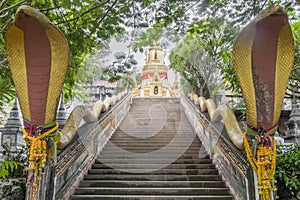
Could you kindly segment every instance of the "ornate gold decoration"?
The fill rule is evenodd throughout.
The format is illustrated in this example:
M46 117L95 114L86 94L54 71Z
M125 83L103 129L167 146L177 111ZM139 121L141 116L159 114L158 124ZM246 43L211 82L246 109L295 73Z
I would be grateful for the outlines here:
M42 132L42 127L27 126L27 128L23 128L23 133L25 137L26 144L29 149L29 155L28 159L29 161L29 165L27 169L29 171L33 170L33 177L26 177L29 179L33 179L29 181L31 182L33 187L37 187L42 179L43 169L46 162L46 158L51 153L47 153L48 151L48 147L47 143L54 147L54 152L56 149L56 144L58 143L60 136L59 132L57 132L58 124L56 121L54 127L51 122L51 124L53 127L49 130L43 133Z
M69 59L69 50L67 40L59 29L47 19L47 17L37 10L28 6L24 5L18 8L14 22L9 27L6 33L6 52L15 85L22 111L23 117L29 121L42 126L49 123L55 119L57 106L67 70ZM23 29L19 24L20 19L27 17L37 21L43 28L44 33L49 40L51 51L51 61L48 63L51 68L50 74L42 74L42 79L46 79L46 76L50 76L48 91L35 91L33 92L48 93L46 107L40 109L41 114L44 113L44 121L40 124L35 123L36 119L33 118L33 114L30 109L30 105L39 106L38 98L33 99L29 99L29 93L31 85L39 85L40 83L36 82L30 85L29 79L30 80L38 74L28 74L28 65L36 68L35 72L43 70L41 69L47 66L35 66L34 63L28 63L28 55L35 52L26 52L25 34ZM33 33L36 30L32 30Z
M274 139L270 138L268 139L272 139L272 147L267 145L263 143L258 144L256 151L256 156L251 149L253 142L249 142L247 138L247 134L245 131L244 135L244 139L245 151L248 159L250 163L253 168L257 173L258 187L258 194L262 195L262 199L265 200L270 200L270 196L269 191L271 190L275 191L276 189L275 185L276 181L274 178L276 166L276 143ZM265 138L261 138L261 140L267 139Z
M264 11L260 14L249 24L241 31L236 40L233 47L233 62L236 76L242 89L243 97L246 103L247 115L247 123L254 127L258 127L258 118L255 89L254 77L253 76L252 56L253 48L252 50L253 41L256 35L256 25L260 23L264 19L271 16L280 15L287 18L287 16L283 8L279 6L274 6ZM290 72L293 65L294 55L293 39L291 29L287 20L286 23L279 32L278 36L276 60L276 68L274 80L275 87L274 104L274 113L272 117L273 126L278 122L285 92Z

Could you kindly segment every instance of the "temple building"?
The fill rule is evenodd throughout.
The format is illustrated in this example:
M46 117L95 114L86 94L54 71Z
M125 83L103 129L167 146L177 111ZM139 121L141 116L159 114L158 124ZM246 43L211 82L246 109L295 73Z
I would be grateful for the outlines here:
M154 46L149 48L149 49L146 53L146 63L143 69L142 81L141 85L135 87L134 96L139 97L164 97L177 96L179 87L177 80L175 81L173 86L171 86L168 80L168 67L165 63L164 58L165 60L165 53L160 46Z

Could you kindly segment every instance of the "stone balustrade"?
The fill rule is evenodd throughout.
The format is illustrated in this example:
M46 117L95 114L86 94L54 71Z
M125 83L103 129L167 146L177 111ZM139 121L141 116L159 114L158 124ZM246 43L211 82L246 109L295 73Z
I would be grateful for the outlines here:
M230 139L226 131L225 126L222 121L220 122L211 122L209 114L206 112L201 112L199 106L199 102L197 103L198 98L194 95L190 95L188 99L182 92L181 97L181 103L185 112L197 135L199 137L206 152L210 155L223 178L237 199L242 200L251 200L256 199L255 193L253 171L248 162L246 156L243 151L237 148Z
M127 113L131 105L131 93L127 93L123 98L120 96L114 97L109 105L110 107L105 109L105 113L101 113L98 121L91 123L86 123L80 126L75 137L65 148L58 153L57 162L54 166L52 165L49 170L51 175L43 181L45 190L44 195L45 199L53 199L57 200L62 199L68 199L69 196L78 185L83 176L94 162L96 155L100 152L115 130L115 128L122 120Z

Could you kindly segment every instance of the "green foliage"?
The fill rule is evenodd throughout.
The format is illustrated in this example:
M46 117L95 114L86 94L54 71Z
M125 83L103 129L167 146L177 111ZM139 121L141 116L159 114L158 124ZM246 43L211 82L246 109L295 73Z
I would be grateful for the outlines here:
M294 96L294 95L299 98L300 98L300 23L299 21L300 18L298 18L298 21L295 22L291 25L293 33L294 41L295 55L294 64L289 80L289 84L287 89L288 91L287 92L290 96Z
M160 23L169 30L174 33L178 32L184 34L187 32L197 35L201 38L203 42L202 46L211 56L217 58L215 61L220 69L222 70L223 79L222 83L228 91L229 90L236 94L241 93L233 68L231 58L231 49L236 36L241 29L250 22L251 19L264 9L273 5L281 5L287 10L292 26L295 21L299 21L299 11L293 2L287 0L281 1L276 0L264 1L255 1L249 0L243 1L229 0L230 1L221 0L217 1L209 0L195 2L192 6L187 6L189 1L184 1L183 6L178 6L178 13L180 13L181 8L185 6L185 11L181 17L170 20L174 15L166 16L160 18ZM299 38L295 38L296 48L296 60L290 80L289 90L292 91L299 90L299 66L298 59ZM179 20L184 18L186 21L184 24ZM175 1L172 8L176 9L176 4ZM294 29L298 35L299 30L294 28Z
M180 83L180 84L185 95L187 96L188 94L193 92L193 89L187 80L183 78L181 78Z
M8 24L12 22L14 14L19 5L23 4L27 4L40 10L56 25L60 28L65 35L69 43L70 49L70 65L67 76L65 80L64 91L66 100L81 92L75 88L77 84L82 85L91 81L91 76L85 68L84 62L94 48L97 48L102 45L107 45L111 38L115 36L123 37L126 32L125 27L131 27L134 33L138 32L138 28L150 27L150 29L140 34L131 35L133 41L136 41L132 46L135 51L141 51L144 47L158 42L162 45L161 37L164 37L173 42L185 37L187 33L199 36L202 42L202 46L210 56L217 67L222 70L224 83L227 88L234 91L239 92L239 88L237 83L231 63L231 46L238 31L243 27L256 15L263 9L271 5L280 4L285 7L291 17L292 24L295 24L294 32L296 48L300 47L298 38L299 30L295 22L299 21L299 14L294 3L289 0L282 0L257 1L247 0L243 1L231 0L205 0L201 1L187 0L178 1L160 0L138 0L134 1L122 0L101 0L97 1L87 0L66 0L62 1L42 0L1 0L0 6L0 106L11 100L14 95L14 88L4 49L4 37ZM299 87L299 52L297 49L295 64L291 78L289 90L291 91Z
M4 195L2 196L7 196L11 193L12 187L12 185L5 185L2 187L2 191Z
M123 52L118 52L113 56L115 56L115 60L107 67L102 69L103 74L102 75L102 79L107 80L110 82L114 82L119 81L123 78L126 83L128 81L126 80L135 70L135 66L139 63L135 60L134 55L127 55Z
M6 178L12 173L19 167L20 163L19 163L15 161L12 161L6 160L2 162L0 162L0 178Z
M4 157L4 161L0 163L0 178L21 178L25 177L25 167L27 160L26 155L26 151L25 147L21 148L18 152L12 152L10 151L10 147L5 143L3 143L2 146L3 150L4 149L3 153Z
M127 90L131 90L132 89L134 84L134 80L131 78L129 74L125 76L124 76L121 81L117 88L117 92L121 92L127 89Z
M282 145L277 147L276 170L275 177L277 181L278 193L279 197L281 197L281 195L287 195L287 193L289 197L294 197L297 191L300 191L300 147L299 145L291 146L286 145Z
M17 0L2 0L0 4L0 112L4 112L3 109L3 105L10 102L13 98L15 96L15 92L12 79L11 72L10 72L5 52L5 47L4 43L5 39L5 31L4 31L11 22L12 20L10 13L15 12L17 8L23 2L21 2ZM8 10L7 8L7 4L9 4L10 8Z
M143 52L143 47L151 46L159 44L159 40L162 38L163 34L163 28L161 27L155 27L153 28L149 28L144 32L143 32L136 38L134 43L133 44L133 49L136 53L138 51Z
M194 92L207 98L213 95L211 94L216 92L216 88L220 86L221 77L220 72L223 68L230 66L231 58L228 57L231 43L227 41L229 35L234 35L236 29L233 29L224 24L224 20L209 19L211 20L205 20L192 24L188 30L189 34L185 38L170 55L171 68L177 70L191 85L194 89Z
M101 0L97 1L87 0L67 0L61 1L39 0L26 0L22 1L16 0L3 0L0 4L0 32L0 80L6 84L0 84L0 109L2 104L12 99L14 95L14 88L4 49L4 37L7 26L12 22L17 8L22 4L27 4L38 9L48 17L50 21L54 23L64 34L69 42L70 52L70 58L69 69L65 80L64 91L66 99L71 98L76 95L76 84L81 85L89 80L84 75L84 62L87 56L91 53L92 49L96 47L100 44L107 44L112 37L116 35L121 35L125 33L125 26L132 26L136 27L145 22L144 15L144 6L149 6L154 0L140 0L136 1L118 0ZM133 14L137 8L141 9L140 12Z

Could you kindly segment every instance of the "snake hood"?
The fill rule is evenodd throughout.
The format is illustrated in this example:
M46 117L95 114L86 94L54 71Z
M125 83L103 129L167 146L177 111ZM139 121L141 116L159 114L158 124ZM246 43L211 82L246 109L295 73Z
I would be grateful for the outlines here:
M246 106L247 114L246 118L248 124L253 128L267 130L274 129L278 124L284 96L291 69L293 65L294 55L293 37L286 12L281 6L273 6L263 11L250 23L241 31L236 40L233 47L233 64L237 78L241 87Z
M69 49L67 40L59 29L48 20L46 16L37 10L28 6L24 5L19 7L15 16L15 20L8 28L6 35L6 52L13 78L20 104L23 117L29 122L34 125L43 127L55 120L57 107L68 65L69 59Z
M26 5L21 5L17 10L15 17L15 25L19 26L18 25L20 20L24 19L24 17L31 17L35 19L44 27L46 27L52 24L44 14L38 10Z

